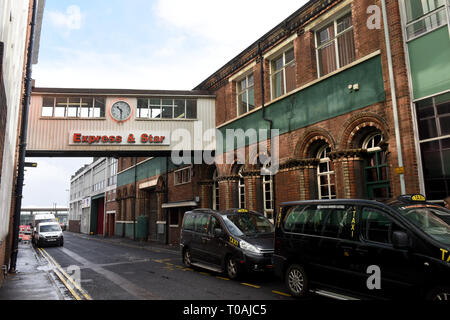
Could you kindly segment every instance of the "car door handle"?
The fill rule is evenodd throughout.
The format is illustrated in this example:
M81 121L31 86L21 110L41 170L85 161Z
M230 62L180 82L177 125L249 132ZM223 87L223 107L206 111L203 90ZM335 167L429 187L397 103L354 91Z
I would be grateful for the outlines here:
M363 249L357 248L355 251L360 254L363 255L365 255L369 253L369 250L365 249Z
M354 249L354 247L350 246L341 246L341 250L342 249L346 251L353 251Z

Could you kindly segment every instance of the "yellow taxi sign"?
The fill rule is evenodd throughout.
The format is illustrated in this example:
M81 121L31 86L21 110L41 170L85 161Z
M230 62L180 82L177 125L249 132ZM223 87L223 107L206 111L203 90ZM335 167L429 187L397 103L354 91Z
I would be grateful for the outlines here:
M412 195L411 198L412 201L426 201L426 200L425 196L421 195L422 194L418 194L416 195Z
M238 213L248 213L248 210L246 209L240 209L239 208Z

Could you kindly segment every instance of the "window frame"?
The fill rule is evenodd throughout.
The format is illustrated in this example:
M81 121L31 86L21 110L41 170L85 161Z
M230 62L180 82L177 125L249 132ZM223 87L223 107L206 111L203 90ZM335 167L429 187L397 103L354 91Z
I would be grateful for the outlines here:
M283 96L296 89L295 88L287 92L286 68L290 66L295 67L296 63L295 48L293 41L286 46L282 48L269 58L270 78L270 92L271 100L275 100ZM283 92L278 96L275 97L274 90L274 75L282 73L283 80L283 84L282 88L284 88ZM274 71L274 64L281 56L283 60L283 65L281 69ZM286 64L286 53L291 50L293 50L293 59ZM297 84L297 80L295 76L295 81Z
M331 170L332 161L327 155L327 150L332 148L327 144L320 148L317 154L317 158L319 159L319 163L317 167L317 177L318 197L320 200L327 199L336 199L337 195L336 194L336 184L335 169ZM328 189L328 196L323 198L321 188L325 185ZM325 163L327 164L328 171L321 172L321 167L320 165ZM327 184L323 185L321 183L321 177L323 177L325 176L327 180ZM331 176L334 176L334 184L331 183ZM324 152L326 157L322 158L321 156ZM334 194L332 190L333 185L334 187Z
M246 208L245 189L245 180L243 175L244 167L245 166L241 165L238 171L238 178L239 176L238 185L238 204L239 208Z
M220 192L219 188L220 188L218 181L218 170L216 169L213 174L213 184L212 205L212 209L215 210L220 210Z
M347 8L345 9L314 28L314 32L315 50L317 70L317 78L319 79L339 70L347 65L341 66L339 50L338 38L348 32L353 32L353 48L355 52L355 58L352 62L356 61L356 50L354 38L354 25L352 13L351 8ZM320 63L319 50L325 47L331 43L334 43L334 51L336 63L336 69L332 71L325 74L321 75L321 67ZM328 41L320 45L319 44L319 32L331 25L333 25L333 30L334 34L332 38ZM349 14L352 18L352 25L348 28L338 33L338 25L337 21L343 18Z
M182 185L186 184L191 183L192 179L192 166L188 166L180 169L178 169L173 172L174 176L174 184L175 186ZM188 179L185 181L183 172L189 172ZM181 173L181 183L178 179L179 175L177 174Z
M443 27L447 26L449 33L450 37L450 0L444 0L444 4L437 8L425 14L420 17L413 20L409 21L408 20L407 0L401 0L402 13L404 22L405 38L405 42L407 43L426 35L434 31ZM408 30L408 28L417 23L433 16L438 15L441 11L445 11L446 22L434 26L428 29L421 33L410 36Z
M50 119L106 119L106 97L104 96L64 96L43 96L40 115L41 118ZM43 115L44 108L51 108L47 106L44 106L44 99L53 99L52 115L50 116ZM82 112L83 99L87 99L91 100L92 104L88 109L88 116L86 117L81 116ZM56 108L64 108L64 116L56 116ZM64 106L57 107L57 99L66 99ZM70 108L76 108L76 116L69 116ZM70 99L75 99L79 100L79 104L73 104L76 102L71 102ZM99 108L98 105L97 100L103 100ZM100 112L99 116L95 116L98 108Z
M175 121L198 120L198 98L176 97L137 97L136 114L136 120L169 120ZM185 117L175 117L175 111L177 107L176 101L184 101L184 112L182 113ZM189 101L193 101L195 104L195 117L188 117L189 111L188 113ZM171 117L164 117L164 108L171 108ZM139 107L139 100L146 100L147 104L147 108L143 108ZM153 117L153 110L157 110L156 106L159 106L159 112L158 117ZM147 110L147 116L141 116L141 110ZM171 105L162 103L165 101L168 101L171 100ZM152 103L152 100L159 100L159 104Z
M253 70L252 70L235 80L236 84L236 105L237 111L236 113L237 117L243 116L251 111L256 109L255 98L255 78ZM246 111L241 114L238 112L240 111L239 104L239 99L240 95L244 94L245 92L247 100L246 107ZM252 109L249 109L249 91L252 87L253 89L253 100L254 104ZM245 80L246 84L246 86L244 90L240 90L240 85L243 80ZM253 83L250 87L248 84L249 82L249 77L253 77Z

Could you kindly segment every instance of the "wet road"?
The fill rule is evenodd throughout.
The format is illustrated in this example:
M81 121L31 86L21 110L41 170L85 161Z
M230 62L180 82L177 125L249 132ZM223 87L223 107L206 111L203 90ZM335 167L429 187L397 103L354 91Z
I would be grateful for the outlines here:
M158 247L139 247L122 245L83 235L74 234L66 232L64 247L47 247L42 250L37 249L42 255L59 266L60 273L66 273L80 285L82 291L76 291L80 299L90 298L94 300L153 300L157 299L170 300L186 299L191 300L294 300L287 293L283 283L272 275L258 274L247 276L239 281L233 281L226 278L223 274L213 273L206 270L194 268L187 268L182 264L180 252Z

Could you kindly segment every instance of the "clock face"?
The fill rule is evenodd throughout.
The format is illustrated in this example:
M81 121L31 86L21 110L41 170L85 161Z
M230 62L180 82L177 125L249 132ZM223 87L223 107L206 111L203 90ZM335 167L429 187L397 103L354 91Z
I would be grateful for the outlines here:
M130 117L131 113L131 109L130 105L126 102L122 101L118 101L113 104L111 108L111 114L114 119L118 121L124 121L126 120Z

